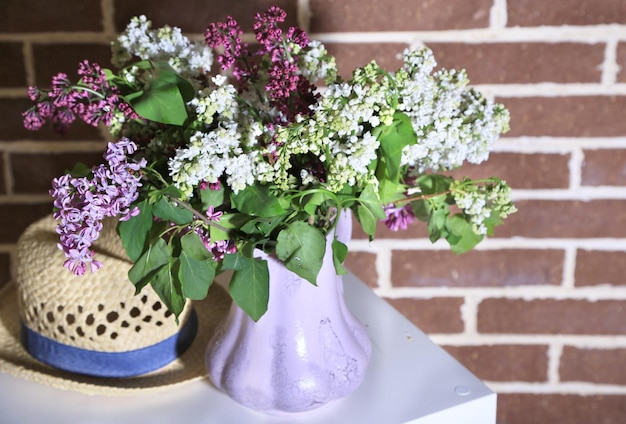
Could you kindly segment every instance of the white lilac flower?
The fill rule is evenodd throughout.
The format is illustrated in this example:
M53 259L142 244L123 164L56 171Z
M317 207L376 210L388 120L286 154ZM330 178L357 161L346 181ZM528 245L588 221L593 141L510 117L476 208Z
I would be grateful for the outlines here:
M230 175L226 182L235 184L231 188L236 192L246 186L254 183L254 178L252 162L244 153L241 146L241 134L236 123L232 122L226 122L209 132L198 131L193 134L185 147L177 149L175 155L168 161L169 173L175 185L183 194L185 198L193 196L193 188L201 183L216 183L224 175ZM246 169L239 172L234 168L245 165Z
M299 56L299 72L311 82L315 82L318 80L333 81L337 75L337 69L334 57L329 55L328 52L322 43L316 40L310 41L304 54ZM300 46L293 45L298 47L298 51Z
M212 52L206 44L201 42L191 42L188 37L184 36L179 28L166 26L155 30L151 29L152 23L143 15L132 19L125 30L112 45L113 56L112 61L115 66L121 67L134 56L138 57L143 60L165 61L177 72L186 77L196 77L202 73L210 70L213 60Z
M402 164L412 166L421 172L429 170L435 171L448 170L458 167L465 161L479 163L487 159L490 148L500 134L508 128L508 114L504 108L489 101L476 91L466 87L469 81L464 71L442 70L430 75L435 63L431 50L424 49L417 52L405 52L405 65L402 71L406 73L406 78L398 78L403 84L400 90L400 102L399 109L409 116L417 137L417 143L404 148L403 153Z

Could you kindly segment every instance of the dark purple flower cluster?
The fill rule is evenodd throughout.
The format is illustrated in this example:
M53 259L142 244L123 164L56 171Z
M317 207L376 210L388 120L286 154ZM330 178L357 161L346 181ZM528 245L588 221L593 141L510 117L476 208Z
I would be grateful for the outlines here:
M78 84L72 84L68 77L65 73L60 73L52 78L50 90L43 90L33 86L28 88L28 96L36 104L23 113L25 127L30 130L39 130L47 120L51 120L54 130L61 134L65 133L69 125L78 117L88 124L96 126L101 122L108 126L113 118L113 112L117 109L121 111L130 119L134 119L138 116L127 103L120 98L116 87L110 85L104 72L99 65L85 60L79 64L78 75L82 78Z
M223 47L223 51L217 58L223 69L231 69L241 91L248 91L261 80L260 71L266 69L268 78L263 87L268 96L269 104L280 112L274 120L275 124L293 122L297 115L311 115L310 105L319 98L315 91L316 87L312 84L299 72L297 52L288 45L292 43L304 49L309 43L309 38L301 28L290 27L285 35L279 25L285 21L287 12L273 5L265 12L256 14L253 29L260 48L253 53L249 52L247 44L241 42L242 31L235 20L229 16L225 22L210 25L205 32L205 40L211 48Z
M91 178L85 177L76 178L68 174L54 179L50 191L55 209L54 218L59 221L56 230L60 237L59 247L66 255L64 266L77 275L83 275L89 266L92 273L101 267L101 263L93 258L95 252L90 248L98 238L103 226L102 220L107 217L117 217L121 220L126 220L139 213L139 209L131 206L138 196L138 189L141 185L140 169L146 166L145 158L138 162L130 162L128 157L138 149L134 142L124 138L117 142L108 144L108 148L104 155L107 163L92 167Z
M413 212L412 208L410 204L403 206L395 206L394 204L390 204L385 207L385 212L387 216L386 220L384 220L384 224L393 231L403 230L407 229L409 225L415 220L415 216Z

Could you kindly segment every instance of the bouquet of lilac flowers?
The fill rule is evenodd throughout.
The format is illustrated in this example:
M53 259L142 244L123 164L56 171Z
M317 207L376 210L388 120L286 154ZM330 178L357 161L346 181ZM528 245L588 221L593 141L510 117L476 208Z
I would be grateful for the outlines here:
M466 162L479 163L487 159L491 145L508 127L508 110L469 87L465 71L437 70L432 52L426 48L404 52L404 66L392 73L373 62L355 70L347 82L338 77L335 61L320 42L312 40L299 28L280 29L286 13L275 6L257 16L253 29L257 42L254 49L242 41L242 31L234 19L208 26L204 42L192 42L177 28L153 29L145 16L135 18L112 46L114 71L86 61L78 66L79 81L73 84L65 73L54 76L50 89L28 88L34 106L24 113L25 127L36 131L49 119L57 131L64 132L75 119L107 127L113 138L105 154L106 163L90 169L82 165L53 182L54 213L67 268L78 275L101 267L91 247L98 237L104 217L117 217L119 236L133 265L128 276L138 291L149 283L173 313L180 314L186 299L203 299L217 274L232 270L229 291L234 301L256 321L267 309L269 278L266 261L253 256L256 248L276 256L290 270L315 284L325 251L326 237L334 228L339 212L350 208L365 233L373 239L379 220L394 230L404 229L416 218L426 223L432 242L445 238L456 253L470 250L515 210L507 184L495 177L483 180L457 179L442 174ZM331 244L338 274L346 271L341 266L348 249L337 239ZM215 54L220 69L211 73Z

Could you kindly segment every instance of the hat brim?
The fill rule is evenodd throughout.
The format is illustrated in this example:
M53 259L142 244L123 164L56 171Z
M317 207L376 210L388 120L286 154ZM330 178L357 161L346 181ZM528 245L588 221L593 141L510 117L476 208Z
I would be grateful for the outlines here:
M140 376L128 378L100 378L70 373L43 364L28 354L20 342L20 324L15 283L10 282L0 290L0 371L21 378L61 389L77 391L85 394L112 395L128 395L143 391L157 390L204 378L206 374L204 356L206 347L220 322L227 314L231 301L229 295L221 286L214 284L211 288L208 296L203 301L194 301L193 305L198 317L198 329L196 337L189 348L177 359L166 366L157 370Z

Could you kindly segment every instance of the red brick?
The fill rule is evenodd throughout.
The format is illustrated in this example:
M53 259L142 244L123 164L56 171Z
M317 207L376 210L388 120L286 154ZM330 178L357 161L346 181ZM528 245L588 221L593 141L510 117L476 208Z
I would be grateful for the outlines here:
M472 84L503 84L552 82L563 83L586 82L601 82L601 68L604 58L605 44L559 43L430 43L427 45L434 51L438 64L442 67L450 69L466 69ZM582 56L586 60L579 60Z
M512 381L541 382L546 381L548 364L547 346L543 345L490 345L488 346L443 346L445 350L481 379L491 381Z
M626 42L620 42L617 47L617 63L619 68L616 80L622 83L626 82Z
M2 0L2 13L0 13L0 27L2 31L15 33L26 32L75 31L102 31L102 25L103 17L100 2L65 0L46 0L45 4L39 0Z
M341 76L345 79L350 79L355 68L364 66L374 60L380 66L388 71L395 71L402 66L401 56L403 51L409 45L400 43L363 43L339 44L325 43L328 52L335 57L338 69Z
M495 232L496 237L511 237L518 236L536 238L586 238L609 237L626 237L626 200L598 200L586 201L564 200L521 200L515 202L518 211L507 218L503 225L496 227Z
M26 73L24 63L24 59L22 51L23 45L19 43L2 42L0 45L0 55L5 65L0 68L0 87L26 87ZM10 63L10 67L6 65Z
M463 331L464 325L461 315L461 308L464 301L460 298L435 298L425 299L399 298L397 299L385 299L396 309L425 333L458 333Z
M348 269L369 286L373 288L378 287L378 275L376 267L376 254L365 252L355 252L353 251L348 253L345 264L346 268Z
M226 2L207 2L203 0L186 0L184 4L163 0L115 0L114 6L115 10L115 26L118 31L122 31L133 16L144 15L153 22L155 28L167 25L180 27L186 33L203 33L210 23L225 21L228 15L237 20L244 32L251 32L255 14L263 12L273 5L279 6L287 12L287 20L284 26L297 26L297 0L241 0Z
M33 53L35 69L35 83L43 88L49 87L51 82L52 77L60 72L66 73L71 81L75 82L78 81L77 71L79 63L85 60L97 63L104 68L111 68L111 49L109 44L77 44L69 43L67 44L33 44Z
M584 150L584 160L582 168L582 184L590 186L621 186L626 185L626 150L620 149L602 149L598 150Z
M79 120L74 122L68 132L64 135L59 135L54 132L49 122L39 131L32 131L26 130L23 126L23 120L22 113L31 107L33 104L28 98L0 98L0 116L4 119L0 119L0 140L4 141L27 140L47 140L51 141L74 140L103 140L97 128L88 125Z
M599 395L595 394L587 395L504 393L498 395L497 424L545 424L549 423L558 424L614 424L626 422L626 395Z
M594 301L567 299L560 300L554 299L536 299L532 300L497 298L484 299L479 305L478 316L478 331L484 333L544 334L591 334L595 335L606 334L626 334L626 301L614 300L602 300Z
M32 223L48 214L52 214L52 204L51 203L19 204L0 204L0 222L4 223L0 227L0 243L15 243L24 230Z
M562 353L560 361L559 375L561 381L578 381L602 384L626 385L626 374L623 370L626 363L626 349L622 348L610 349L579 348L571 346L565 346Z
M392 255L392 281L395 286L438 287L500 287L530 285L556 285L561 284L563 269L564 252L559 250L474 250L461 255L456 255L447 250L440 251L416 250L393 250Z
M52 179L60 176L72 169L77 162L82 162L90 167L103 162L102 153L82 153L60 154L15 154L11 155L11 168L13 172L14 187L13 187L15 194L47 194L51 186Z
M552 25L556 26L567 25L591 25L617 23L626 24L626 4L621 0L562 0L556 1L534 0L507 0L508 26L531 26Z
M2 253L0 256L0 289L11 280L11 260L10 255L6 253Z
M569 187L569 166L570 154L556 154L542 153L530 154L499 152L493 152L487 161L477 165L467 164L450 173L458 178L465 176L475 179L481 179L496 176L504 180L514 189L552 189Z
M481 28L489 26L489 12L492 5L492 0L423 0L418 2L411 0L397 0L392 3L373 0L310 0L311 15L311 32L374 31L406 31Z
M608 284L613 285L626 285L626 252L620 251L579 250L576 255L575 286L587 286Z
M626 96L595 96L542 97L500 98L496 100L506 105L511 114L511 131L505 135L508 137L527 136L580 137L616 137L626 135L626 121L623 116L626 105Z

